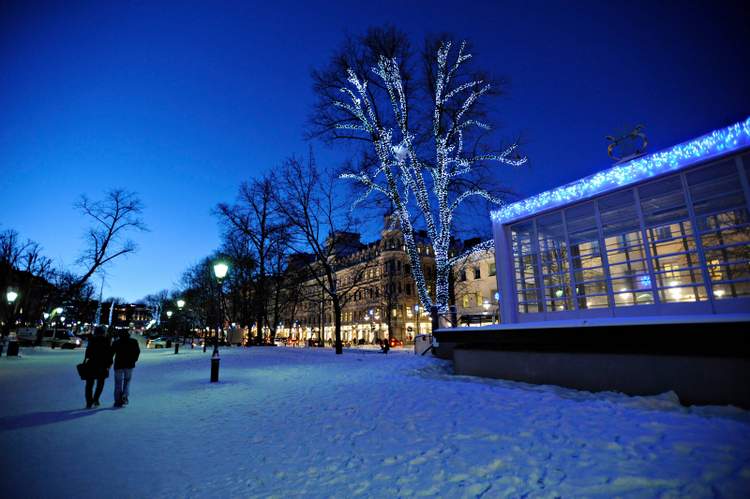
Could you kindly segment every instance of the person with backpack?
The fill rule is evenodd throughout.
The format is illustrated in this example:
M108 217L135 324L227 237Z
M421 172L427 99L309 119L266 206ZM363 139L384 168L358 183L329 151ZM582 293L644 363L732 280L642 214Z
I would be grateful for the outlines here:
M112 364L112 354L108 338L105 335L105 329L101 326L97 326L94 331L94 334L89 341L85 352L84 363L86 367L85 390L86 408L97 407L100 405L99 399L104 387L105 380L109 374L109 369ZM96 388L94 391L94 385L96 381Z
M132 371L140 355L140 348L136 339L131 338L127 330L119 332L119 336L112 346L112 353L114 358L115 380L114 396L115 400L114 407L122 407L128 404L129 400L129 386L132 376Z

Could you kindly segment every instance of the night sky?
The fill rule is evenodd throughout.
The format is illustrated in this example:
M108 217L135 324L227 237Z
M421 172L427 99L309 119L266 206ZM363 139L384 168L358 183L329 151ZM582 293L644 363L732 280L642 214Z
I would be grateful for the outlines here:
M219 246L219 228L211 210L218 202L232 200L240 182L273 168L287 156L308 151L302 134L313 102L309 70L325 62L347 33L360 34L369 26L391 24L407 32L418 43L426 34L447 32L474 42L477 65L509 81L508 93L494 102L504 137L521 137L531 165L523 170L504 170L501 177L522 197L583 177L610 165L604 137L630 124L644 123L652 152L750 116L748 15L736 4L717 2L564 2L401 2L58 2L3 2L0 13L0 230L12 228L43 245L46 255L70 267L82 247L83 219L71 206L82 192L98 198L107 188L122 187L138 192L146 207L144 218L151 232L136 235L140 252L111 266L104 294L133 299L176 284L182 271ZM342 155L316 143L315 150L321 161L333 161Z

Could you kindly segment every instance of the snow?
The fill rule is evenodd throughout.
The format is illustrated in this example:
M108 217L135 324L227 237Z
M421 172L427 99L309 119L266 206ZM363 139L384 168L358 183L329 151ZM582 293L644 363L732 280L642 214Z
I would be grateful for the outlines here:
M449 362L394 349L388 354L351 350L338 357L329 349L275 348L222 349L221 383L209 384L210 351L145 350L134 372L129 407L112 409L112 378L110 374L99 410L84 410L83 384L74 372L83 352L27 348L19 358L0 357L0 497L343 497L362 496L521 497L623 496L636 497L747 497L750 486L750 413L731 407L684 408L671 393L656 397L630 397L614 393L590 393L553 387L451 375Z

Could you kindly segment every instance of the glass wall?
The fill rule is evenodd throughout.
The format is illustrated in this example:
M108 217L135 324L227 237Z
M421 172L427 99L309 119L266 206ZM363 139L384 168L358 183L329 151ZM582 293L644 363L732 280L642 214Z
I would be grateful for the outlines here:
M743 189L743 180L740 176L734 161L730 160L722 163L709 170L705 169L687 174L687 181L694 211L702 248L707 264L707 273L715 299L725 299L750 295L750 228L746 195Z
M750 297L750 214L748 210L750 166L750 154L741 163L735 158L673 175L510 225L518 311L524 313L623 307L645 304L663 304Z

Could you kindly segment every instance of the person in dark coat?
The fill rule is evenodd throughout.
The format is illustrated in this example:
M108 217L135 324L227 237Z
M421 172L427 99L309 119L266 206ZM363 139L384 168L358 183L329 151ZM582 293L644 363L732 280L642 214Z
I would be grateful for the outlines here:
M100 405L99 399L104 387L105 380L109 374L109 369L112 364L112 355L108 339L105 335L104 327L98 326L95 329L94 334L89 341L85 353L84 362L87 366L88 374L86 378L85 389L86 407L89 408ZM93 388L96 381L96 389Z
M114 407L122 407L128 404L129 400L129 386L132 375L132 371L140 355L140 349L137 340L130 337L128 331L121 331L118 338L112 345L112 354L114 357L115 381L114 397L115 399Z

